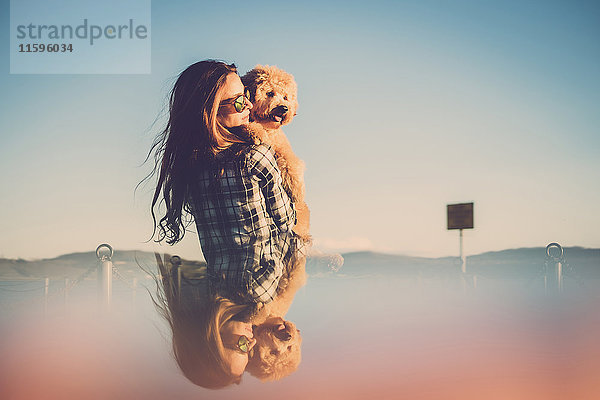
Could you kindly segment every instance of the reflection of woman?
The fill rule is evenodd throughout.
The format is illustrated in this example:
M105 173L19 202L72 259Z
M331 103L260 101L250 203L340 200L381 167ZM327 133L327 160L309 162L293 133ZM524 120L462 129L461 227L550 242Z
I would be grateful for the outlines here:
M157 257L160 275L155 303L160 312L169 324L172 332L173 354L181 370L190 381L200 386L215 389L241 382L241 377L248 363L249 353L256 343L250 323L241 321L249 306L235 304L226 298L208 295L207 281L203 273L197 273L193 276L184 276L184 284L177 284L176 272L172 270Z
M235 350L244 330L252 340L252 332L242 322L257 304L271 302L276 295L278 284L284 269L302 243L292 230L296 222L293 204L283 189L281 177L273 152L268 145L252 143L246 130L252 105L247 98L235 66L209 60L193 64L181 73L170 95L169 122L154 145L156 168L161 165L152 204L152 213L158 232L158 240L173 244L183 239L187 223L184 214L190 213L195 221L202 250L206 260L206 293L202 314L196 305L189 307L183 304L174 308L163 280L164 302L157 304L171 325L176 359L187 377L205 387L219 387L239 380L243 358L228 357L228 350ZM165 215L156 223L154 209L161 195L166 209ZM203 343L193 343L200 331ZM215 377L215 364L221 377ZM224 373L230 379L221 379ZM207 384L208 380L219 384Z

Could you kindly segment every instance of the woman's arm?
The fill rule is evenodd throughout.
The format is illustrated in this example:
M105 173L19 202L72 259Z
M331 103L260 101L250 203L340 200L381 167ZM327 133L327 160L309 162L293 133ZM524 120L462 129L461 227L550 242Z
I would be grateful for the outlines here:
M274 155L269 145L262 144L255 147L250 156L250 173L259 178L259 184L265 198L266 206L267 211L281 232L291 231L296 223L296 213L294 205L285 191L283 187L281 174Z
M261 243L261 251L260 268L252 270L249 282L249 291L255 302L269 303L276 297L279 281L283 272L283 257L291 239L292 230L296 222L296 212L293 204L283 187L281 174L271 147L265 144L253 146L248 154L247 165L249 175L264 198L264 209L271 218L272 222L263 221L268 225L274 224L281 235L276 233L271 225L267 230L273 236ZM261 217L255 214L258 219L252 222L262 227Z

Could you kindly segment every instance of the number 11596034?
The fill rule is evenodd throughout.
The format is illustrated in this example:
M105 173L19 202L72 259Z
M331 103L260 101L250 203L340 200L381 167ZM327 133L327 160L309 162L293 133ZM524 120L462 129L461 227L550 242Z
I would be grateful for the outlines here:
M58 43L50 44L39 44L36 43L32 44L19 44L19 48L18 52L23 53L34 53L39 52L56 53L73 52L73 45L70 43L66 43L56 44Z

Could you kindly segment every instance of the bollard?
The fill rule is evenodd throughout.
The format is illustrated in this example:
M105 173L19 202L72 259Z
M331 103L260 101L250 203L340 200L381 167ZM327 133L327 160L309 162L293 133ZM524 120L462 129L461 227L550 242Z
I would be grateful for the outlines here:
M177 299L178 303L180 302L181 292L181 283L182 279L181 268L181 258L175 254L174 256L170 257L170 262L172 266L171 275L174 282L175 287L177 291Z
M69 278L65 278L64 285L64 306L66 310L68 308L69 298L69 292L70 280Z
M563 290L563 266L565 262L563 248L557 243L550 243L546 248L545 277L545 293L552 292L561 293Z
M134 277L132 283L133 290L132 293L132 302L134 309L136 305L137 290L138 282L138 278Z
M44 283L45 281L44 288L44 315L47 316L48 310L49 287L50 280L49 277L46 277Z
M111 260L113 255L113 248L107 244L102 244L97 247L96 252L97 258L102 262L98 269L98 285L99 301L102 307L105 311L109 311L110 309L112 290L112 274L113 264Z

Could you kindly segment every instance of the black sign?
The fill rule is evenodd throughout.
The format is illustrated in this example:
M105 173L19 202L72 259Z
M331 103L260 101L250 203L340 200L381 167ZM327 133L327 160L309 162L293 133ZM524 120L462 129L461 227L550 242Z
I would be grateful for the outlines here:
M474 225L473 220L473 203L464 203L458 204L447 205L447 222L449 230L454 229L473 229Z

